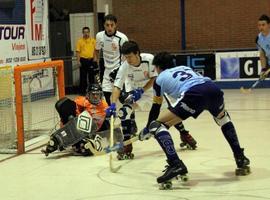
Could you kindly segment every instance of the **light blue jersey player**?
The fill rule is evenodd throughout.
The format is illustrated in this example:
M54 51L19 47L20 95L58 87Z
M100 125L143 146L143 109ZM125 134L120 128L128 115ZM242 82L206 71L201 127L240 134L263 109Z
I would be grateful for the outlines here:
M157 92L156 96L161 96L165 93L169 95L175 99L180 98L184 92L185 92L192 87L196 85L198 85L210 80L210 78L201 76L200 74L194 71L189 67L185 66L179 66L173 68L164 70L163 72L159 74L158 78L156 80L156 86L153 86L157 89L155 91Z
M167 94L176 99L174 104L170 105L169 108L161 113L158 118L150 123L149 128L150 133L146 134L140 133L140 139L147 138L154 136L166 155L169 166L167 166L163 175L157 178L157 182L166 185L173 178L178 176L182 177L186 175L188 171L184 163L179 158L175 150L173 141L169 133L168 128L190 117L196 118L205 110L209 111L213 117L215 121L221 128L223 134L230 146L233 152L237 167L236 171L236 175L247 175L250 171L249 165L250 161L244 154L244 149L240 147L236 131L227 111L225 110L224 105L223 93L217 85L208 78L206 78L196 73L189 67L183 66L172 68L173 64L173 59L171 55L165 52L163 52L156 55L153 60L153 65L155 66L158 76L153 86L156 99L161 98L163 94Z
M258 34L257 46L258 46L259 51L263 51L265 55L268 59L267 60L267 65L270 66L270 31L268 35L263 35L262 31L261 33Z
M260 52L260 60L262 68L260 76L260 78L265 78L269 75L270 69L269 71L270 63L270 19L267 15L263 15L259 18L258 23L258 28L260 32L257 37L256 39L256 43Z

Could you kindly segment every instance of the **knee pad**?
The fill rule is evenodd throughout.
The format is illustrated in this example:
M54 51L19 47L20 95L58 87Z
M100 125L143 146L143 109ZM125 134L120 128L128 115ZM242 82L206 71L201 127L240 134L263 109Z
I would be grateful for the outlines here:
M121 121L124 120L134 119L135 118L134 113L134 112L131 105L124 104L119 110L118 114L118 118L119 117Z
M65 124L66 124L71 116L75 117L76 115L76 103L68 98L66 97L64 97L56 102L55 107L64 125Z
M231 119L227 111L225 109L224 111L224 115L220 118L214 117L215 122L221 127L227 123L231 121Z
M149 126L149 132L155 136L160 132L163 131L168 131L168 129L166 125L161 122L155 120L151 122Z
M75 118L74 118L68 122L65 126L55 131L51 136L57 143L59 148L63 148L65 149L70 146L87 137L83 132L77 130L76 123L77 122Z
M137 126L135 120L135 114L130 105L124 104L122 108L119 109L118 117L120 118L123 132L124 136L135 134L137 131Z

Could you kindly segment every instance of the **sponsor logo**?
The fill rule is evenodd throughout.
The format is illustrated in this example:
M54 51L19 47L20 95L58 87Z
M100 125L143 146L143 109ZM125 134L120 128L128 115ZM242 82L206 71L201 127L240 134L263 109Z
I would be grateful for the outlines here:
M116 51L118 47L118 45L114 43L112 43L111 47L112 45L112 50Z
M188 112L190 112L192 114L196 113L195 112L195 110L191 108L186 104L182 102L181 103L180 107L181 107Z
M0 26L0 40L11 40L9 39L13 40L24 39L25 35L25 27L23 26Z
M68 136L67 135L66 131L62 131L60 134L64 137Z

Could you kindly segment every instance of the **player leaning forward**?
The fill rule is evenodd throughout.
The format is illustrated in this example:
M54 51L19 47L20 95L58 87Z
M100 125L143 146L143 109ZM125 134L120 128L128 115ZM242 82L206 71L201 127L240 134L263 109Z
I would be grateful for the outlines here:
M130 139L131 135L136 132L136 125L135 120L134 107L138 106L144 108L147 103L148 106L148 102L152 100L152 90L150 90L157 75L154 67L152 64L154 55L146 53L140 53L139 47L137 43L133 41L128 41L123 44L121 49L121 53L125 56L126 60L120 67L115 79L114 83L114 87L112 95L112 102L111 106L107 110L107 115L115 114L116 110L116 102L118 98L123 105L119 110L119 118L121 119L121 123L124 136L124 140ZM124 147L123 151L118 151L118 159L133 158L132 149L132 144ZM181 137L190 138L190 145L196 145L196 141L192 138L184 128L183 124L178 124ZM160 107L156 108L155 106L155 110L157 111L157 116L159 113Z
M165 93L166 93L177 100L175 104L171 105L168 109L161 113L157 120L152 121L149 126L150 133L139 136L142 138L146 138L152 135L158 142L166 155L168 164L164 174L156 179L158 183L164 183L179 175L185 175L188 171L184 163L179 158L175 150L173 141L169 133L168 128L190 117L197 118L204 110L208 110L211 114L216 122L221 128L223 134L232 149L237 166L236 175L245 175L249 173L249 159L244 154L243 148L240 147L236 131L227 111L225 109L224 105L223 92L208 78L195 73L190 67L182 66L174 67L173 59L171 55L165 52L163 52L156 55L153 60L153 64L155 67L158 74L153 86L156 98L160 98Z

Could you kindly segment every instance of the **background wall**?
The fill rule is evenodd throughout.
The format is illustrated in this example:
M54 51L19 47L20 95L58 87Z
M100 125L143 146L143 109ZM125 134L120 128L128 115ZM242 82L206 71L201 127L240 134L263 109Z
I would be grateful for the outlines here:
M239 48L255 48L255 38L258 32L257 27L257 21L261 14L265 14L270 15L270 0L185 0L186 34L186 46L188 50L199 49L208 49ZM150 0L146 1L140 0L112 0L113 12L119 19L119 30L127 34L129 38L135 38L139 43L141 48L153 52L158 51L161 49L176 52L181 50L182 37L181 32L180 0Z
M180 33L181 29L180 6L180 0L137 0L113 0L112 4L113 8L113 13L118 17L119 23L119 30L127 34L128 37L137 41L140 45L141 49L145 49L151 51L162 49L166 49L169 51L178 51L181 47L181 35Z
M0 4L0 24L24 24L25 22L25 5L24 7L25 1L23 0L16 0L16 4L14 8L8 8L2 7ZM1 1L0 3L1 5Z
M93 12L93 0L58 0L49 0L49 4L54 7L58 10L65 10L69 13L80 13L89 12Z

